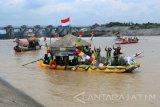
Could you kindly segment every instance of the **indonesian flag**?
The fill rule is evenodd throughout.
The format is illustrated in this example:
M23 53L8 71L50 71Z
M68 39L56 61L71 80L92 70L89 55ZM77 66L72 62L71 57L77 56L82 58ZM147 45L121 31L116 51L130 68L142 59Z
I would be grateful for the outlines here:
M46 42L46 37L44 37L44 42Z
M59 38L59 34L57 32L56 37L58 40Z
M70 17L69 17L65 19L62 19L61 22L62 26L67 26L71 23L69 23L70 21Z
M83 33L81 30L79 33L79 37L82 37Z

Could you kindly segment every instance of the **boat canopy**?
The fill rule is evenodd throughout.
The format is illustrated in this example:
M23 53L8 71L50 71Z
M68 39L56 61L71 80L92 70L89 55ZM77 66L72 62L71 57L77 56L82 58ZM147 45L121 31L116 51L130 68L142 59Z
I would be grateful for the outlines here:
M16 41L14 41L18 44L17 45L26 47L29 46L29 43L27 39L16 39Z
M88 41L81 40L81 42L78 42L78 46L77 45L77 39L79 38L71 34L69 34L56 41L49 46L52 54L55 56L68 56L75 55L75 53L76 47L90 46L90 43L86 42Z
M71 34L69 34L65 36L51 44L50 47L62 47L60 48L65 47L77 47L77 39L79 38ZM90 43L84 40L80 40L82 41L78 43L78 46L90 46Z

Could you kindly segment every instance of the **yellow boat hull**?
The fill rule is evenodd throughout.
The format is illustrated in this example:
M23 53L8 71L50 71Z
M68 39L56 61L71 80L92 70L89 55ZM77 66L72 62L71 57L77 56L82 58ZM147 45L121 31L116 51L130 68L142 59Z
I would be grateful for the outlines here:
M41 67L49 69L58 70L72 70L79 71L96 72L100 72L113 73L117 73L130 72L139 67L140 67L140 64L138 63L132 64L134 65L126 66L104 66L100 67L88 65L84 65L68 66L59 66L61 65L54 66L56 65L51 66L46 64L45 65L41 59L39 62L38 60L38 65Z

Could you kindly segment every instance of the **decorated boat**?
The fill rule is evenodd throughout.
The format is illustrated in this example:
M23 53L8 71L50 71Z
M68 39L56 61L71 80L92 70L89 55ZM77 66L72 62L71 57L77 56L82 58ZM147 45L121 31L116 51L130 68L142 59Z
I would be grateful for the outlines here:
M137 68L141 66L140 65L139 63L135 63L131 65L125 66L108 66L110 65L106 66L102 66L98 67L100 66L90 65L84 65L68 66L52 65L45 64L44 65L43 60L40 60L38 63L39 66L45 68L55 70L69 70L78 71L97 72L112 73L120 73L131 72Z
M118 36L115 40L115 43L118 44L125 44L138 43L139 39L136 37L127 37L121 36L123 37Z
M15 52L21 52L35 50L40 50L41 48L41 47L39 43L39 39L37 38L32 34L28 34L27 38L23 39L17 39L13 42L16 42L17 45L14 47Z
M97 72L115 73L130 72L134 70L139 67L140 67L140 64L138 63L133 62L133 58L125 58L128 59L124 62L131 62L124 65L120 64L119 66L114 66L116 65L110 64L106 65L101 62L98 61L93 58L92 55L90 56L87 54L85 54L89 52L87 51L84 52L82 51L85 47L86 51L88 48L88 51L91 44L83 40L80 39L82 38L78 38L70 34L68 34L50 45L50 47L46 47L47 54L45 54L45 56L43 60L40 60L39 59L38 64L40 67L54 70L67 70L78 71ZM83 59L83 61L81 60L79 60L79 58ZM46 46L48 46L47 44ZM49 57L48 55L49 53Z

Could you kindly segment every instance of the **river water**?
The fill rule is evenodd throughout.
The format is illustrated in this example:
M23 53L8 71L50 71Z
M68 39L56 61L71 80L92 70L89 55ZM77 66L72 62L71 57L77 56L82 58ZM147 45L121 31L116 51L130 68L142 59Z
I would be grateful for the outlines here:
M137 69L132 73L95 73L85 72L63 71L56 71L44 69L40 68L36 63L30 64L24 67L20 65L42 58L45 52L44 46L43 49L39 51L34 51L18 53L14 52L13 48L15 44L12 40L0 40L0 77L1 77L15 87L30 96L38 102L47 107L82 107L98 107L96 106L105 107L136 107L159 107L160 105L160 69L160 47L160 38L156 36L146 37L141 36L139 43L135 44L121 45L124 55L132 55L138 52L144 51L142 55L145 57L135 60L141 64L141 68ZM93 46L101 47L102 51L101 55L105 55L104 46L113 46L113 37L106 37L104 38L93 38ZM44 45L43 41L40 42Z

